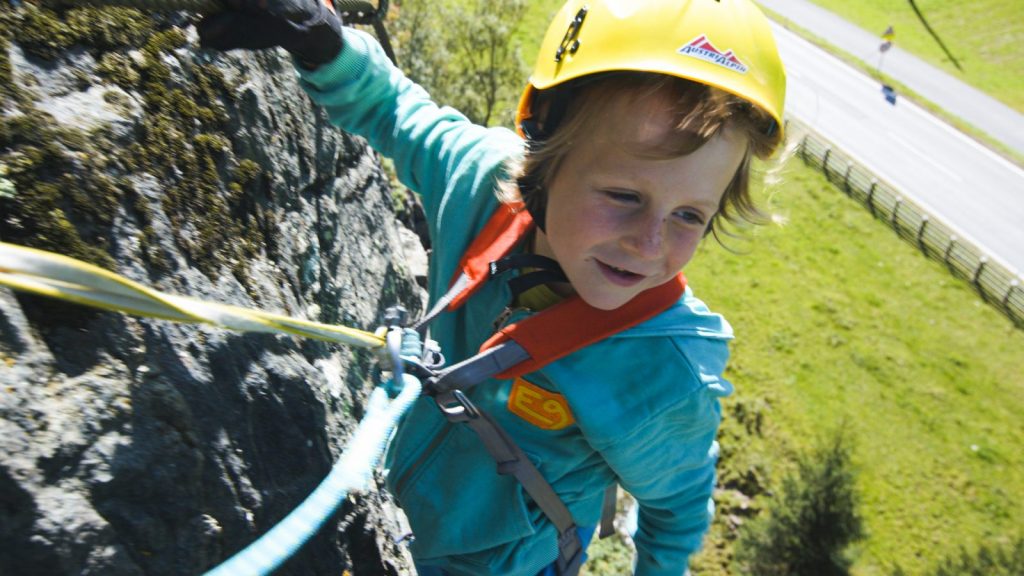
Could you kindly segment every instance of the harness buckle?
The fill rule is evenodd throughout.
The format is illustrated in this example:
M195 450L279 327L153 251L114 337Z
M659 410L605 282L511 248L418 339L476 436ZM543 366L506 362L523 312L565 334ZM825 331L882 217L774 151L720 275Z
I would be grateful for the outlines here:
M465 422L479 418L481 414L475 406L461 390L454 389L438 395L434 398L435 402L441 411L449 421L454 423Z

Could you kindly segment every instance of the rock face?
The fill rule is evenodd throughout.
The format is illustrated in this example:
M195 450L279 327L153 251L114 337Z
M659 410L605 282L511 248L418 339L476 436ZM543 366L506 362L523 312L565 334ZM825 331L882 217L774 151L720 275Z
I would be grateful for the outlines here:
M0 240L63 253L107 268L160 291L373 330L387 305L419 308L419 290L402 254L389 185L373 152L360 140L333 128L301 91L284 52L215 54L198 50L188 15L150 16L126 9L49 11L24 3L0 2L0 178ZM374 383L376 361L372 352L283 336L233 333L209 326L175 323L96 311L0 288L0 574L182 575L204 573L252 541L292 510L326 475L362 414L363 401ZM386 493L356 494L277 574L411 574L407 553L397 546Z

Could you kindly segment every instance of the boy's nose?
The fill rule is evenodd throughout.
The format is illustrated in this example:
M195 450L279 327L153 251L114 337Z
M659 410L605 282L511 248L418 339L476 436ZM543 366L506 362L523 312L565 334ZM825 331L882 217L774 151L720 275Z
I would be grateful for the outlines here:
M641 258L654 258L661 255L664 229L664 222L662 218L655 215L646 215L637 218L627 239L628 246Z

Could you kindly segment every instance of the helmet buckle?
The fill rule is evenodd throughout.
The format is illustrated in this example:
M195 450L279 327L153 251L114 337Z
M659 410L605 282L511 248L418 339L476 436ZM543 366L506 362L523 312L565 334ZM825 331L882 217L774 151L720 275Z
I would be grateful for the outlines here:
M580 42L578 38L582 25L588 11L588 7L584 5L577 13L569 25L555 54L555 62L561 62L566 52L570 54L575 54L578 50L580 46Z

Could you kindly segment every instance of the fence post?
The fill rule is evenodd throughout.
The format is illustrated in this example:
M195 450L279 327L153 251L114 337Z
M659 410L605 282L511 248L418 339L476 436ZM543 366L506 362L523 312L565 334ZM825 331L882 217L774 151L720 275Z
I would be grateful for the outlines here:
M850 185L849 183L850 177L854 164L852 161L848 161L846 171L844 177L844 187L847 194L851 195Z
M980 276L988 261L988 257L982 255L979 259L979 263L973 275L971 282L978 290L983 292L979 283Z
M949 243L945 251L943 260L947 267L950 267L950 263L949 261L951 253L958 238L954 235L949 236Z
M1009 282L1009 286L1004 296L1001 301L1003 312L1009 316L1016 326L1020 327L1024 327L1024 316L1018 316L1016 312L1018 309L1011 307L1010 302L1011 297L1014 291L1020 289L1020 284L1019 280L1015 278Z
M822 163L822 169L824 174L826 178L830 180L828 169L828 162L832 151L831 147L827 147L824 153Z
M923 214L921 218L921 224L918 230L916 240L919 248L923 253L927 254L924 244L923 240L924 234L928 224L930 222L930 218L927 214Z
M890 223L893 228L898 231L898 224L897 217L899 209L903 201L901 197L897 196L894 201L893 209L890 220Z
M869 209L873 217L877 217L877 216L874 204L874 195L878 185L878 181L876 178L872 178L870 187L868 192L866 201Z
M1019 282L1016 278L1010 281L1009 286L1004 296L1001 301L1002 306L1009 314L1009 302L1013 291L1019 287Z

